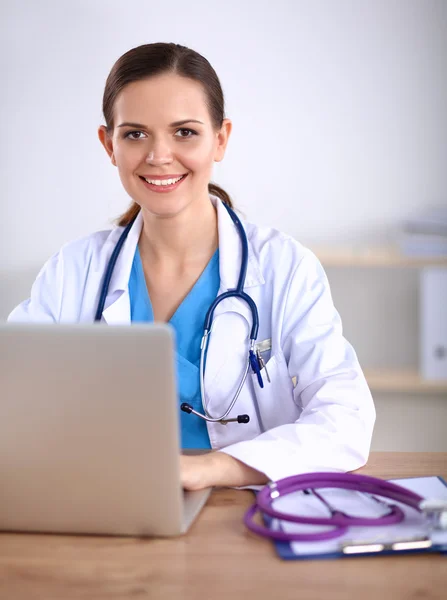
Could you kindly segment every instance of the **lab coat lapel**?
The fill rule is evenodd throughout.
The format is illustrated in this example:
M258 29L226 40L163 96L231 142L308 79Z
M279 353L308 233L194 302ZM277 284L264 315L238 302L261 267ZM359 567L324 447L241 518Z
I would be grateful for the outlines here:
M120 291L112 297L111 295L111 304L106 308L104 310L102 314L104 321L109 325L130 324L130 302L129 293L126 291Z
M208 348L205 375L206 402L211 412L219 401L235 390L243 374L248 354L249 336L252 325L252 313L246 302L238 298L230 297L219 303L215 310L211 335ZM236 288L239 277L242 257L242 246L238 230L221 201L210 197L217 209L218 223L220 284L219 295L229 290ZM250 288L264 284L264 279L262 275L258 260L248 239L248 261L244 291L250 295Z
M130 302L128 286L130 274L135 253L143 223L143 218L140 212L131 228L117 260L110 283L104 309L102 315L105 322L110 325L123 324L130 324ZM123 230L116 228L116 235L110 235L110 242L113 248L115 247ZM110 249L108 254L111 254Z

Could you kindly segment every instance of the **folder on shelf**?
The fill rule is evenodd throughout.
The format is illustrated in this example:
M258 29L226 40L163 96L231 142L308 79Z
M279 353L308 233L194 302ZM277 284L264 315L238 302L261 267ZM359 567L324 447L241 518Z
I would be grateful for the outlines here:
M345 558L351 556L365 556L390 555L408 553L435 552L447 555L447 530L430 530L423 515L405 505L385 498L380 499L389 504L397 504L405 512L405 519L400 523L383 527L350 527L345 534L338 538L326 541L310 542L274 542L279 557L286 560L323 559ZM413 491L426 498L435 498L447 500L447 483L440 477L421 477L391 480L395 483ZM358 494L357 498L363 495L347 490L328 490L331 504L350 514L365 514L353 508L352 501L353 494ZM266 525L291 533L302 531L317 531L315 526L303 525L266 518ZM297 496L302 492L298 492L275 501L275 509L292 514L301 509ZM372 516L372 511L376 511L376 516L380 516L385 508L379 504L370 503L363 506L368 506L368 515ZM320 494L326 494L324 490L319 490Z
M420 301L420 366L423 377L428 380L447 380L447 269L431 267L423 269L420 275L420 288L421 292Z

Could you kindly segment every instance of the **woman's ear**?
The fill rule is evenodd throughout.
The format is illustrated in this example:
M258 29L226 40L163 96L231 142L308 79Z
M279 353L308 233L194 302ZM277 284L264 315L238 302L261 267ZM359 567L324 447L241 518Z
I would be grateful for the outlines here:
M217 134L217 145L215 150L214 161L219 163L224 157L226 148L232 128L232 122L228 119L224 119L220 130Z
M116 166L116 163L113 150L113 144L112 139L108 132L106 127L102 125L98 130L98 135L100 142L101 142L110 158L113 165Z

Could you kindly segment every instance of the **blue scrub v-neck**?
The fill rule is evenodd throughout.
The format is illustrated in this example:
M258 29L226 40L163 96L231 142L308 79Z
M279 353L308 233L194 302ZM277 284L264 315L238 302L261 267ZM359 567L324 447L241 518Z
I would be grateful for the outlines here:
M168 323L175 329L176 346L177 380L179 399L179 407L182 402L186 402L192 405L194 409L202 411L199 370L200 362L200 345L203 334L205 316L208 309L217 296L220 284L219 263L219 251L218 248L192 289L179 306ZM129 288L131 315L131 322L154 322L152 306L148 292L138 246L137 246L132 266L129 282ZM186 449L211 448L205 420L187 414L179 410L180 414L181 438L181 447Z

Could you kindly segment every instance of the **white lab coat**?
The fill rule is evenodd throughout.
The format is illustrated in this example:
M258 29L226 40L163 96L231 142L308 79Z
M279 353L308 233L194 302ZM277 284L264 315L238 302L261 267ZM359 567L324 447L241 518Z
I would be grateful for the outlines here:
M353 349L343 336L340 318L333 304L327 278L317 258L293 238L275 230L244 223L248 239L249 253L245 290L257 304L260 320L258 342L271 339L271 351L264 355L271 382L260 388L254 375L250 373L230 416L246 413L251 416L248 424L207 423L211 447L220 449L274 479L311 471L351 471L367 462L375 416L373 400ZM74 323L93 321L106 266L123 228L115 227L66 244L46 262L33 285L30 298L19 305L9 316L9 321ZM237 388L247 360L248 335L251 327L251 313L244 301L229 298L220 303L216 309L207 357L205 384L208 410L216 416L224 413ZM102 319L110 325L130 323L129 276L143 221L140 212L121 251L111 280ZM220 293L236 287L241 263L241 245L237 230L221 201L210 195L211 201L217 206L220 264Z

